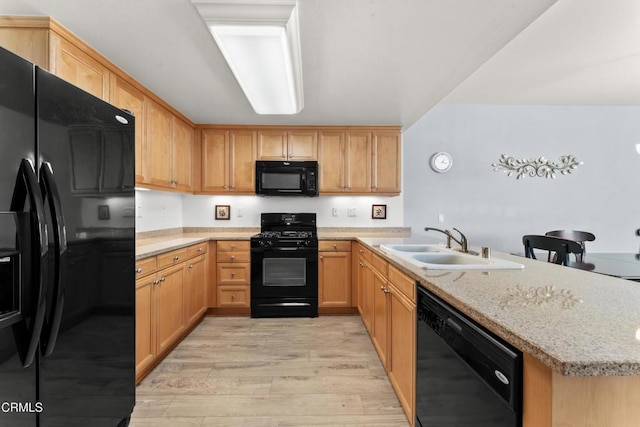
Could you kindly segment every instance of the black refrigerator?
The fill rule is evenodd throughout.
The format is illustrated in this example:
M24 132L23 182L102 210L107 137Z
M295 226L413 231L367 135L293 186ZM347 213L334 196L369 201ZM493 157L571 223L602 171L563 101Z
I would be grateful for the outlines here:
M0 426L120 427L128 425L135 401L135 278L134 117L56 77L0 47Z

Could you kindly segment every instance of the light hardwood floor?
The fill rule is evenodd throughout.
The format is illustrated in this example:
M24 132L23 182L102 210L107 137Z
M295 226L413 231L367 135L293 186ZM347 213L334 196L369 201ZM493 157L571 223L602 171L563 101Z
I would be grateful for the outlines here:
M374 426L405 427L409 425L359 316L325 316L316 318L255 319L235 317L208 317L136 388L137 400L131 423L132 427L150 427L234 426L251 427L300 426Z

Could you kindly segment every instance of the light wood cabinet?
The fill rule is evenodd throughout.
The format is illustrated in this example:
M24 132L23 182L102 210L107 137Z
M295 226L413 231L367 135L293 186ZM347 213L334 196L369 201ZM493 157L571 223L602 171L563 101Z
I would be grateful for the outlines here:
M207 244L203 243L136 261L136 381L139 382L179 341L203 316L207 308Z
M389 195L399 194L400 190L401 162L401 136L400 131L392 130L387 131L366 129L358 130L351 130L342 131L334 130L318 130L318 157L321 194L365 194L374 192Z
M381 132L373 132L372 147L372 164L371 169L372 173L371 190L376 193L400 193L401 187L401 136L399 132Z
M386 370L409 422L413 425L415 417L416 323L415 281L361 244L355 245L359 271L357 278L361 292L358 297L358 308L382 363Z
M169 350L178 339L183 331L185 326L184 317L184 265L179 265L165 269L159 272L155 290L157 306L156 325L156 343L157 355Z
M373 293L373 323L372 327L373 331L371 335L372 341L377 351L383 366L387 369L388 355L389 303L389 292L387 278L376 270L374 270L372 291Z
M192 127L175 116L166 108L152 100L147 98L147 121L146 125L149 183L162 188L186 191L191 190L193 185L192 179L194 152L194 132Z
M202 129L201 135L202 181L201 192L208 194L226 194L230 193L245 194L251 194L255 192L256 131L247 130Z
M250 308L250 242L246 241L217 241L217 265L216 269L217 295L216 307L221 308Z
M156 357L155 330L155 323L153 320L155 316L155 312L154 287L156 279L154 275L149 275L136 280L136 343L135 347L136 355L136 374L146 371L153 363Z
M117 75L112 74L110 88L110 103L122 109L130 111L135 117L135 184L148 182L147 161L147 146L145 134L146 122L145 118L146 108L145 98L143 92Z
M194 323L206 312L207 306L206 292L207 288L206 283L206 255L202 254L192 259L187 262L185 268L185 284L184 307L184 318L185 324L189 325Z
M109 102L110 72L105 59L78 38L52 19L48 17L20 17L2 16L0 20L0 45L13 52L33 62L42 68L75 85L101 99Z
M323 241L319 243L319 296L318 303L319 307L351 307L351 259L350 242L340 241Z
M390 266L389 271L389 334L388 343L389 341L387 368L389 378L398 396L400 402L409 420L415 420L415 380L416 358L416 306L415 301L400 289L411 283L412 296L415 288L415 282ZM399 287L395 284L399 282L403 282Z
M317 160L317 130L258 130L257 135L258 141L257 160L283 160L302 161Z

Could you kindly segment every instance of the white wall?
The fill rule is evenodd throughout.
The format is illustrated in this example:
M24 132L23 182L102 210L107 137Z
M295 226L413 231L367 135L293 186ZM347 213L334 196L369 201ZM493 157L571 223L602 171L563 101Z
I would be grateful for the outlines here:
M403 133L404 155L404 225L411 227L414 233L423 234L425 225L443 228L457 227L468 235L471 245L488 245L500 251L522 251L521 237L525 234L541 234L552 229L574 229L590 231L596 235L596 241L587 244L587 251L638 251L640 239L634 232L640 225L640 156L634 147L640 142L640 107L536 106L474 106L445 105L436 107ZM564 154L571 154L584 163L573 174L552 179L538 178L516 179L494 171L491 165L504 153L518 158L545 157L554 161ZM448 173L438 174L430 170L427 159L436 151L449 151L454 157L453 167ZM439 212L445 215L443 224L437 222Z
M403 222L403 196L390 197L380 196L323 196L314 198L282 197L185 195L156 191L137 191L137 211L136 226L138 232L178 227L260 227L260 212L311 212L317 214L317 226L322 227L401 227ZM214 220L214 205L231 205L231 220ZM387 220L371 219L371 209L373 204L387 204ZM356 208L356 217L348 217L348 208ZM333 208L338 208L338 217L333 217Z

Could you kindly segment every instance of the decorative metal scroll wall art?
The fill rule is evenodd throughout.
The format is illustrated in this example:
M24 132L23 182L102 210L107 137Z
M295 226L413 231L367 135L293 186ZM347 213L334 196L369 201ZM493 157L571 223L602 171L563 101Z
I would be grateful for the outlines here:
M492 163L493 171L501 171L509 176L516 173L516 178L520 179L527 176L532 177L536 177L555 178L557 173L564 175L570 174L575 169L584 163L578 161L575 156L569 155L564 155L560 157L559 162L551 161L543 157L527 159L518 159L502 154L497 163Z

